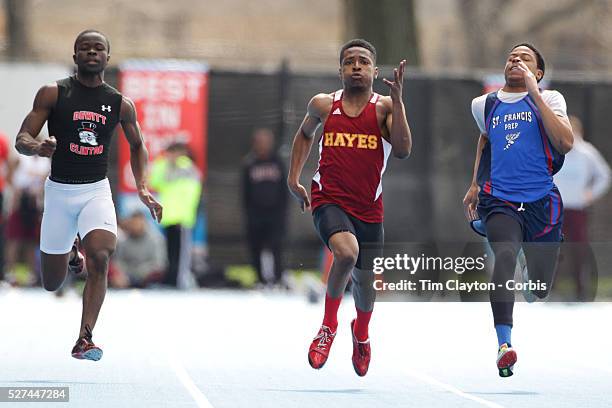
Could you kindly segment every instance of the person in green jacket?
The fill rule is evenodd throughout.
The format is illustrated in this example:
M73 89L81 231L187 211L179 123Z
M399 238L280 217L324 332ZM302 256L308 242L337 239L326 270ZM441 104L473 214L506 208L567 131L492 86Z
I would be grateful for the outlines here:
M167 147L163 155L154 161L150 177L150 185L158 192L160 201L164 208L164 217L161 223L166 239L168 258L168 269L164 278L163 283L174 287L185 288L190 286L193 281L191 274L191 245L192 229L196 221L198 207L202 189L200 172L189 156L188 147L182 143L173 143Z

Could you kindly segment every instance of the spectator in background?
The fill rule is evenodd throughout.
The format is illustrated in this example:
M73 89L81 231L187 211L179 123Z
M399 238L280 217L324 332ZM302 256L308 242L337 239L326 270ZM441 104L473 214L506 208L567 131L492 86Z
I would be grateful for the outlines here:
M14 167L11 171L11 177L9 181L13 190L12 195L11 206L6 229L6 236L7 240L5 256L6 268L7 273L14 276L15 266L20 257L24 260L29 269L30 276L26 284L34 285L39 283L38 264L38 246L42 215L44 184L46 178L49 174L50 168L50 162L48 158L35 155L31 156L19 155L15 162Z
M594 146L583 139L583 127L580 119L571 115L570 120L573 129L574 137L573 149L566 155L564 166L554 177L554 181L560 191L564 205L564 221L563 230L565 241L573 243L566 248L567 259L563 263L570 268L575 280L577 300L585 299L583 270L588 248L588 217L587 210L593 203L604 195L610 186L610 168L603 157Z
M273 279L271 283L278 284L282 282L283 262L282 246L286 228L287 197L286 174L283 163L277 155L274 149L275 142L273 133L268 129L259 129L254 132L252 150L246 159L243 167L242 186L242 196L244 209L246 216L246 224L247 238L252 260L252 264L256 271L261 284L269 283L266 277L262 254L265 248L272 252L273 264Z
M120 287L132 287L143 288L153 283L161 282L167 266L167 251L163 236L150 225L142 211L136 210L119 223L123 232L119 239L116 251L113 258L114 270L113 285Z
M166 238L168 262L168 268L163 283L174 287L185 288L192 286L194 281L191 271L191 249L192 229L195 223L201 194L201 175L189 155L187 145L180 143L173 143L166 150L164 154L153 163L150 179L150 184L159 194L159 198L164 210L164 216L161 222Z
M4 262L5 240L4 233L5 219L4 212L5 186L8 175L9 163L9 150L6 135L0 132L0 282L4 280Z

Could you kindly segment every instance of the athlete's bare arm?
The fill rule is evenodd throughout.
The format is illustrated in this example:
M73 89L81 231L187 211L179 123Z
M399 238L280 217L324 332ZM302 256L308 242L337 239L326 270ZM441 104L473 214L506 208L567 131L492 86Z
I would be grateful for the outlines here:
M481 134L478 141L476 155L471 184L463 200L463 205L464 203L466 217L470 221L476 220L478 216L477 210L479 187L477 183L477 173L483 150L488 138L486 134Z
M46 85L39 89L34 101L32 110L28 113L23 122L16 138L15 147L18 152L24 155L30 156L37 155L44 157L51 157L55 151L56 145L55 137L51 136L43 141L36 140L44 124L47 120L51 111L57 102L58 94L57 84Z
M294 196L300 203L302 211L311 209L309 196L307 190L300 183L300 176L311 149L316 131L320 125L324 122L333 102L333 97L328 94L317 94L309 102L306 115L295 136L292 148L290 167L287 181L289 189Z
M121 105L120 122L127 140L130 146L130 163L134 176L139 197L143 203L147 206L155 220L160 221L162 217L162 206L159 204L148 190L146 177L148 164L148 152L146 148L136 116L136 111L133 102L124 96Z
M402 98L403 84L403 77L406 61L402 60L397 68L394 69L394 80L390 81L386 79L382 81L390 87L390 97L381 98L383 104L385 105L387 113L385 121L386 128L389 133L389 142L391 143L394 156L402 159L406 158L410 155L412 146L412 139Z
M526 86L529 94L540 112L543 124L549 139L552 144L559 153L564 154L568 153L573 146L574 138L569 118L556 115L548 105L544 101L538 88L537 81L534 75L523 61L519 61L518 65L523 72Z

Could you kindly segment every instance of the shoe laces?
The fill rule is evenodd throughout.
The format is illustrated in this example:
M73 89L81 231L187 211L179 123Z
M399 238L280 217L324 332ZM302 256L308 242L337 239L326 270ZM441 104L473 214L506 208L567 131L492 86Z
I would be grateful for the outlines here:
M334 335L331 331L327 326L322 326L318 334L314 339L315 340L319 340L319 344L318 342L317 348L323 349L327 348L332 339Z

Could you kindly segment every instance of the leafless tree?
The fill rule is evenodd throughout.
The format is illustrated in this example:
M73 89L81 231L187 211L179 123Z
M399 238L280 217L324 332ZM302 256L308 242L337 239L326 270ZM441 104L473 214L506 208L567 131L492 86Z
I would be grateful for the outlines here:
M408 64L416 66L420 63L417 30L415 17L414 0L344 0L346 23L346 39L358 37L363 38L373 43L377 49L379 65L395 65L402 59L407 59Z
M4 0L4 4L7 23L7 49L6 54L8 59L13 60L24 59L31 58L32 54L30 46L28 31L30 28L28 22L28 13L30 0Z
M578 13L600 5L601 0L572 0L553 7L547 7L545 12L531 13L525 13L526 22L519 25L508 22L509 13L518 7L524 8L525 3L518 0L489 0L485 2L477 0L458 0L458 4L467 47L468 58L467 65L470 67L489 68L498 66L510 46L519 41L537 42L544 37L546 33L558 27L567 27L567 21ZM573 36L584 36L587 32L584 27L573 27ZM565 38L567 30L559 30L558 39ZM566 68L558 64L556 68ZM551 1L551 5L556 3Z

